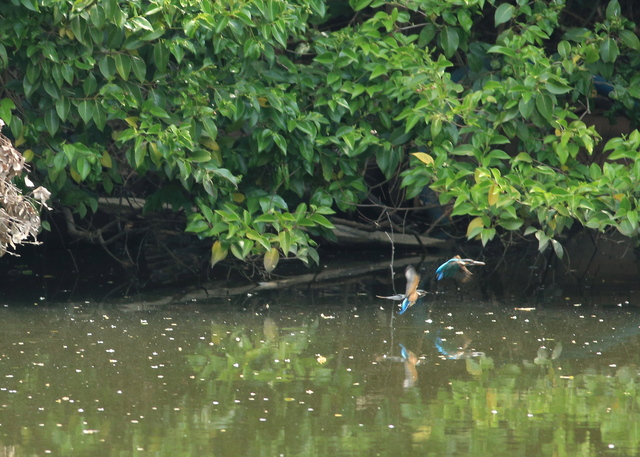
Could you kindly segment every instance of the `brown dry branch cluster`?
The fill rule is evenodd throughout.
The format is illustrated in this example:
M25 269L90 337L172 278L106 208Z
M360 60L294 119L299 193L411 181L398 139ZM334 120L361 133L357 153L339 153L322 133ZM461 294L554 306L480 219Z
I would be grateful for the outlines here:
M21 153L14 148L11 141L0 132L0 257L8 252L8 247L14 249L19 245L27 243L37 244L36 238L40 228L41 222L39 213L43 206L47 208L46 202L50 196L50 192L45 188L41 186L35 189L27 195L23 195L20 189L14 185L13 179L28 170L25 160ZM24 181L27 186L33 187L33 183L25 176ZM5 124L0 118L0 131ZM27 241L30 236L33 241Z

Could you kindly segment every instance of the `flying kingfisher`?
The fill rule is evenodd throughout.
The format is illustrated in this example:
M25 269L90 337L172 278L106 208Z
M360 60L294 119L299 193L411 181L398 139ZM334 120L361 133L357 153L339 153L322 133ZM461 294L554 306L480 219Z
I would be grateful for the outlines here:
M402 300L401 304L401 308L398 314L402 314L409 308L415 304L418 299L426 295L427 292L418 288L420 281L420 276L412 265L408 265L405 270L405 276L407 280L406 289L404 294L398 294L390 296L376 296L379 298L394 300ZM466 268L466 265L485 265L484 262L477 261L470 259L463 259L458 255L439 266L436 270L436 279L440 280L457 276L462 276L461 280L464 281L473 274Z
M402 300L401 307L399 314L403 314L408 308L414 305L417 300L426 294L426 291L417 288L420 281L420 276L412 265L408 265L405 270L405 276L407 280L405 294L398 294L390 296L377 296L380 298L395 300Z
M455 256L441 265L436 269L436 279L439 280L455 277L464 282L473 274L465 267L468 265L485 265L485 262L477 261L470 259L463 259L458 255Z

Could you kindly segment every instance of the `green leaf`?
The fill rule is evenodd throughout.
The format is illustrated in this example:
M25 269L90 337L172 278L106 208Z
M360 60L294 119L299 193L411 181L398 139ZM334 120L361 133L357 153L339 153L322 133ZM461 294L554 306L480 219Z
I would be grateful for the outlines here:
M12 125L12 112L16 107L14 102L9 98L3 98L0 102L0 118L8 125Z
M552 78L545 83L545 87L550 93L555 94L564 94L571 91L572 87L562 81Z
M454 27L444 26L440 34L440 42L446 57L450 58L454 55L458 48L459 44L459 36L457 31Z
M386 75L387 73L387 69L384 65L380 64L378 64L371 73L370 78L368 79L372 80L381 75Z
M493 46L486 51L489 53L497 53L505 55L512 57L516 57L516 51L508 47L495 45Z
M473 156L475 152L476 148L471 144L461 144L456 147L452 152L451 150L451 154L455 155L468 156Z
M536 230L535 235L539 242L539 246L538 248L539 252L544 252L544 251L547 247L550 240L548 236L541 230Z
M331 52L324 52L326 53L322 53L315 57L314 61L324 64L329 64L334 62L336 58L337 57L335 53Z
M281 151L286 155L287 151L287 143L284 137L281 135L277 133L273 133L273 139L276 144Z
M333 229L334 225L324 216L320 214L316 213L312 214L308 218L317 224L322 226L326 228Z
M131 59L129 55L119 53L114 56L114 58L116 69L121 78L126 81L128 79L131 69Z
M540 93L536 95L535 100L536 107L538 111L545 119L550 120L552 119L553 111L553 100L551 96L544 94Z
M46 111L44 119L46 128L51 136L55 135L58 129L59 125L59 118L55 108L51 108Z
M55 47L53 43L47 41L42 44L42 52L45 57L54 62L58 62L59 60L58 54Z
M94 110L92 118L96 126L100 131L104 131L104 129L106 122L106 114L105 110L100 103L99 103L97 99L94 103Z
M147 142L141 140L144 137L136 137L136 143L134 147L134 151L135 167L139 169L144 162L147 153Z
M621 9L618 0L610 0L610 1L607 6L605 14L607 19L610 20L620 17L621 13Z
M563 246L559 242L554 239L550 239L555 253L558 258L561 259L563 258L564 250Z
M419 35L418 40L418 47L423 48L427 46L432 40L435 36L437 32L437 29L435 25L431 23L427 23L422 29Z
M529 119L535 108L535 101L533 98L529 98L529 100L525 102L525 98L521 98L518 104L518 107L521 114L525 119Z
M68 84L73 84L75 79L75 73L73 69L70 65L64 63L61 67L61 72L64 79Z
M514 231L515 230L519 230L522 225L523 225L523 221L520 219L499 219L498 224L508 230Z
M602 43L600 47L600 55L603 62L608 62L612 63L615 62L619 54L619 50L617 45L614 39L610 38L606 38Z
M221 177L229 182L235 187L237 187L238 183L238 178L231 173L228 169L222 168L218 168L211 170L213 174L214 174L220 177Z
M78 112L80 116L83 120L85 124L88 124L92 118L94 109L93 102L87 100L83 100L78 106Z
M84 80L83 85L83 91L85 96L88 97L92 96L96 91L97 89L97 83L96 78L92 75L94 74L91 74Z
M630 237L637 235L637 229L634 229L634 228L630 220L626 219L622 219L618 224L617 228L620 232L622 234L625 236Z
M139 16L130 19L129 23L133 25L134 32L135 31L142 29L149 31L153 31L154 29L153 27L146 18Z
M166 119L170 118L169 114L163 109L159 107L155 106L149 107L149 111L153 116Z
M22 5L26 7L28 9L35 12L39 12L38 5L36 1L37 0L21 0Z
M571 50L571 46L569 42L564 40L559 43L558 44L558 52L561 57L566 58L570 55Z
M287 256L291 248L291 234L287 231L286 230L281 232L278 235L278 240L280 244L282 250L285 255L286 256Z
M94 4L90 11L90 19L93 25L97 29L102 29L105 25L106 19L106 15L104 9L101 5Z
M430 128L431 138L435 139L442 130L442 121L440 117L436 117L431 120Z
M203 119L202 120L203 126L206 132L210 139L214 140L217 138L218 132L217 126L214 120L210 118L205 118Z
M201 149L194 151L190 156L191 161L197 163L202 162L206 162L211 160L211 155L208 151Z
M89 174L91 170L91 166L85 157L80 156L79 158L78 156L76 163L76 167L82 181L86 179Z
M371 4L372 0L350 0L349 2L352 7L355 11L359 11L365 8Z
M160 71L164 71L166 68L169 61L169 51L167 47L164 42L159 42L154 45L153 50L153 59L156 66Z
M564 165L568 159L569 155L569 152L568 145L558 144L555 150L558 156L561 165Z
M507 3L503 3L496 9L494 17L496 27L497 26L508 21L512 19L515 9L513 5Z
M134 74L138 80L138 81L142 83L146 80L146 73L147 69L146 64L141 58L137 56L132 56L132 67Z
M468 11L464 9L462 9L458 11L457 15L458 21L463 30L468 33L471 29L473 25L473 21Z
M622 42L628 47L636 51L640 51L640 41L637 36L633 31L627 30L622 30L619 32L619 36Z

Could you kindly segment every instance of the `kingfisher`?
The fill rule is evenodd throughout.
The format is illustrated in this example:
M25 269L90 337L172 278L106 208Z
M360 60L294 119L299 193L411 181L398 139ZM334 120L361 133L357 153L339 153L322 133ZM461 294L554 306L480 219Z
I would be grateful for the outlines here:
M415 304L418 299L426 295L426 291L417 288L420 282L420 276L412 265L408 265L405 270L405 276L407 281L405 294L398 294L390 296L377 296L380 298L395 300L402 300L401 307L399 314L403 314L406 310Z
M455 256L441 265L436 269L436 279L439 280L455 277L459 279L464 283L473 274L465 267L468 265L485 265L485 263L483 262L470 259L463 259L458 255Z
M420 276L412 265L408 265L405 270L405 276L407 281L405 293L388 296L376 296L379 298L394 300L402 300L400 309L398 314L402 314L408 309L416 303L418 299L426 295L427 292L418 288L420 281ZM485 265L484 262L467 259L463 259L457 255L441 265L436 270L436 279L440 280L461 275L463 282L469 278L472 274L466 267L468 265Z

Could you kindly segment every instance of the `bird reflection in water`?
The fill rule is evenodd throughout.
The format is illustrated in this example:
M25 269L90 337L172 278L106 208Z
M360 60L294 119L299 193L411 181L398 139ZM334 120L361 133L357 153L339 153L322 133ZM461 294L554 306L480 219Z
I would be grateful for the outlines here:
M486 353L470 350L468 348L472 340L465 335L456 335L455 337L450 339L437 336L434 342L436 349L440 353L442 358L452 360L466 359L476 357L484 357Z
M408 349L403 345L399 344L401 351L401 357L382 355L376 357L376 362L401 362L404 366L405 376L403 380L403 388L407 389L408 388L414 387L418 379L418 373L416 367L420 362L420 360L416 354Z
M420 361L416 354L411 351L407 349L400 343L402 357L404 362L405 377L403 381L403 388L410 388L414 386L418 378L418 374L416 368L416 366Z

